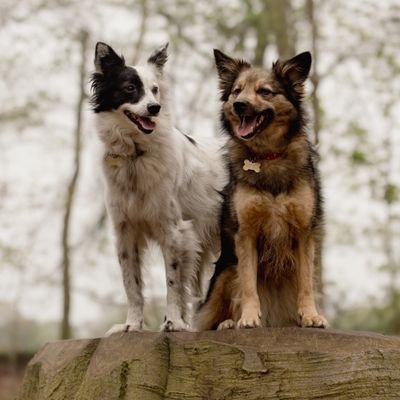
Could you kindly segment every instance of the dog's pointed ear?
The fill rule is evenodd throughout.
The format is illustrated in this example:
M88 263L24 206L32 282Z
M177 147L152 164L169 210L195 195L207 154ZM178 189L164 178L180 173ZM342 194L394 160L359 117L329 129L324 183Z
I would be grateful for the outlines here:
M311 52L303 52L288 60L284 61L279 60L273 64L273 71L278 80L282 81L285 84L291 86L300 97L303 93L303 84L307 78L309 74L311 66L312 61Z
M244 60L238 59L234 59L228 56L217 49L214 49L214 54L215 62L219 78L219 86L221 93L221 100L225 102L228 98L232 89L233 84L241 71L250 68L251 64Z
M124 58L117 55L115 51L107 44L99 41L96 45L95 54L95 59L94 61L96 72L106 74L116 69L121 69L125 64Z
M147 61L149 64L153 64L159 71L162 71L165 64L168 58L168 49L169 43L167 42L164 46L154 51L150 56Z

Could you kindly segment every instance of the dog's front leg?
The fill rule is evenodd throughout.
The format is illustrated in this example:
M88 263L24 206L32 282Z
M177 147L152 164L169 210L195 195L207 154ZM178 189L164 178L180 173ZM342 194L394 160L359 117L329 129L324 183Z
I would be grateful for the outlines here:
M243 233L239 232L235 237L235 247L237 252L238 262L238 273L239 283L241 290L241 316L237 324L237 328L246 328L259 327L261 324L261 313L260 302L257 289L257 282L258 260L255 238L247 233Z
M123 282L127 297L128 303L128 310L125 324L115 324L106 334L107 336L117 332L141 331L143 327L143 303L141 266L142 252L143 254L142 242L138 237L134 237L132 232L128 232L127 225L121 224L125 229L117 235L117 244L118 258L122 272Z
M298 286L298 293L297 297L298 309L298 314L300 325L304 327L314 327L323 328L327 326L327 322L325 318L318 313L315 302L313 287L314 250L313 238L302 236L299 241L296 252L297 265L296 266L296 271Z
M174 331L189 330L189 316L187 311L190 281L193 279L194 266L196 265L197 244L190 221L181 221L172 227L167 235L162 246L166 269L167 297L167 306L165 320L161 327L161 330L168 331Z
M184 319L184 298L183 291L185 290L182 284L181 269L181 262L178 258L178 252L176 252L174 257L174 247L166 251L164 256L166 265L167 301L166 313L164 322L161 326L161 330L166 331L178 331L187 330L188 326Z

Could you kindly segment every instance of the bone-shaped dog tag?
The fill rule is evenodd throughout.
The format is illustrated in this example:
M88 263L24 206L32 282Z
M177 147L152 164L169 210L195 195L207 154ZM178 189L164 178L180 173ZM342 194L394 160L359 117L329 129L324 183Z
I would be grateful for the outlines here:
M247 160L244 160L243 169L244 171L248 171L249 170L253 171L257 173L261 172L260 171L261 164L258 162L253 162L249 160L245 159Z

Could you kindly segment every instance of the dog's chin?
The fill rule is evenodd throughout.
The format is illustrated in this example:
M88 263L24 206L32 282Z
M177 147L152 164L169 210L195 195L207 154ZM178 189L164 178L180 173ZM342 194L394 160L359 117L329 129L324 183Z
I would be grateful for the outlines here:
M238 116L240 120L239 123L233 125L233 131L236 137L242 140L249 140L253 138L267 128L274 119L274 113L272 109L268 109L259 113L255 113L251 115L246 115Z
M142 132L146 134L151 134L154 130L156 126L156 123L148 117L142 116L140 116L128 110L124 110L124 115Z

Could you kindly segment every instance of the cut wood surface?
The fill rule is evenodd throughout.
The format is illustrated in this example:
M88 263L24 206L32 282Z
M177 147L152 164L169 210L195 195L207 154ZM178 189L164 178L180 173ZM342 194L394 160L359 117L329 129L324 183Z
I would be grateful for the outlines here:
M400 338L368 333L294 328L262 328L257 329L194 333L187 332L171 333L158 333L150 332L115 334L109 338L59 341L46 344L29 363L19 395L18 400L79 400L88 399L105 400L212 399L338 399L400 399Z

